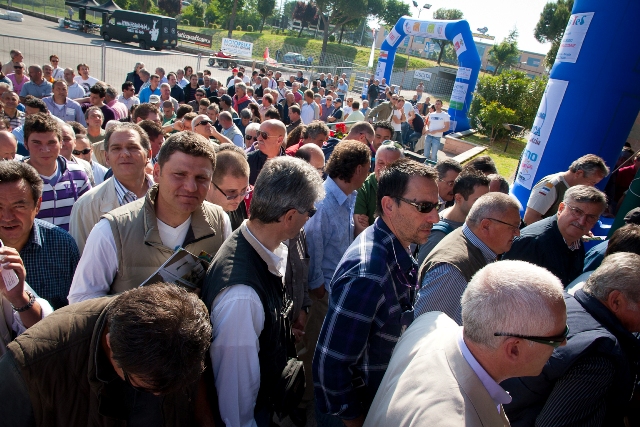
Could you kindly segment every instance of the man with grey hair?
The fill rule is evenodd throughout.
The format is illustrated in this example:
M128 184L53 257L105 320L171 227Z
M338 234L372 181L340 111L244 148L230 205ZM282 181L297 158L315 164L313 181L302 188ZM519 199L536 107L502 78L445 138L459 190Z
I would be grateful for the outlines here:
M470 210L462 227L455 230L442 239L426 257L419 270L419 282L421 286L415 308L415 317L431 311L442 311L459 324L462 324L460 299L473 275L486 265L496 261L497 257L510 249L515 237L520 234L520 226L519 206L515 199L501 193L487 193L476 200Z
M583 272L585 250L581 239L590 233L592 228L597 222L607 206L605 194L593 186L583 185L575 185L565 191L563 200L559 205L557 214L539 221L524 228L519 238L515 240L510 250L504 255L503 259L517 259L531 262L547 269L556 275L566 287Z
M87 95L87 91L75 81L75 70L72 68L64 68L64 79L67 84L68 90L68 97L74 100L79 99L84 99Z
M567 334L567 318L561 285L558 279L546 270L526 262L512 261L500 261L483 267L472 279L462 297L462 327L442 313L432 312L417 318L398 341L386 373L365 423L365 427L388 426L408 427L412 425L456 426L478 427L487 426L510 426L502 406L511 401L510 389L499 384L508 378L538 375L555 348L565 343Z
M235 94L232 99L233 101L233 107L236 112L239 112L244 109L248 107L248 106L251 101L247 94L247 88L245 84L241 82L235 84Z
M573 297L565 293L568 317L567 324L569 331L566 346L556 348L540 374L535 377L515 378L505 381L502 385L514 399L505 409L513 426L555 426L559 425L594 426L612 426L637 425L637 420L624 420L630 414L634 391L637 366L640 361L640 347L634 333L640 332L640 312L637 307L640 303L640 255L628 252L619 252L606 257L601 265L588 279L583 289L577 291Z
M155 74L159 76L160 80L159 81L160 84L167 83L168 83L168 80L166 76L166 72L164 68L160 67L157 67L155 70Z
M571 187L577 185L582 185L595 186L605 177L609 174L609 169L602 158L592 154L588 154L577 159L570 165L569 170L547 176L541 179L533 188L530 195L524 217L524 221L528 226L539 220L553 216L558 212L559 205L563 200L565 192Z
M50 96L52 92L52 84L44 79L42 68L38 65L30 65L28 71L30 80L23 85L20 92L21 102L25 97L30 95L41 99Z
M453 189L456 179L463 169L461 165L457 160L450 158L438 161L435 167L438 172L438 182L439 196L441 203L440 211L444 210L447 204L453 204L454 196Z
M179 107L179 103L178 102L175 98L171 96L171 86L167 83L164 83L160 84L160 99L161 103L168 101L170 101L172 105L174 111L177 111Z
M69 231L76 242L81 255L83 251L90 232L104 214L144 196L154 183L151 176L146 175L145 168L149 160L151 147L148 135L138 125L131 123L122 123L111 128L105 133L104 147L107 165L111 168L113 176L102 185L93 188L77 201L72 208Z
M273 402L281 400L277 385L289 357L296 357L290 325L285 319L292 305L284 290L283 280L287 265L287 248L283 242L296 236L305 223L315 212L314 203L325 196L321 178L315 169L302 160L289 157L279 157L266 163L256 182L250 207L250 217L223 244L213 260L207 274L202 291L202 299L210 310L214 333L214 339L210 349L211 363L218 399L219 414L226 424L235 426L268 425L274 412Z
M116 120L126 119L129 115L129 110L127 106L123 103L118 100L118 93L117 89L110 85L106 85L105 96L105 104L113 109L116 114Z
M356 237L376 220L376 212L378 181L381 171L390 164L399 159L405 157L404 151L393 144L382 144L376 153L374 171L367 178L363 184L358 190L354 210L354 231Z
M84 126L86 125L84 114L80 105L68 96L68 88L66 82L59 80L54 82L52 88L53 91L52 96L42 98L50 114L64 121L74 121L78 122Z

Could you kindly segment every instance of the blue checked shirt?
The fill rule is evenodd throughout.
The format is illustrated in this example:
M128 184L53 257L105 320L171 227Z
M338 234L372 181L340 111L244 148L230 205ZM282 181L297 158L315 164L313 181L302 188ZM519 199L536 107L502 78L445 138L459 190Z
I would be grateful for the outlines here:
M24 263L26 271L26 280L31 287L40 297L46 299L55 310L68 304L67 297L80 255L74 239L63 229L48 222L36 218L28 240L24 247L20 251L20 255Z
M436 311L440 311L446 314L460 325L462 325L461 310L461 298L468 284L465 278L462 274L459 269L448 263L440 263L431 268L424 276L415 306L415 316L417 317L427 312ZM487 264L496 261L497 255L476 236L466 224L463 224L462 233L466 236L468 240L482 252Z
M373 225L367 228L350 246L340 261L332 281L328 309L317 344L313 362L313 376L317 407L323 413L337 415L345 419L354 419L364 412L351 381L363 381L371 400L375 395L388 365L393 350L401 334L413 319L412 306L417 279L417 263L402 246L381 218L377 218Z

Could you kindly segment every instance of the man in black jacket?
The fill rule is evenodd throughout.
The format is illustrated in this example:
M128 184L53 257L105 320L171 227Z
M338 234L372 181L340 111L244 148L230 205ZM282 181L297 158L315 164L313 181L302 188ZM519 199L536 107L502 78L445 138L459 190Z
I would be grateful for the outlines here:
M574 298L566 293L568 335L566 345L557 347L543 369L542 373L536 377L525 377L509 379L501 384L514 399L505 409L512 426L601 426L614 427L628 425L638 425L638 420L624 420L628 416L640 359L640 344L633 334L640 331L640 295L638 283L640 275L640 256L629 252L620 252L606 257L601 265L589 278L583 289L576 291ZM563 343L548 341L548 345L558 346Z
M585 256L585 251L582 242L582 237L588 234L606 207L606 195L594 187L583 185L576 185L566 191L563 200L559 206L557 215L539 221L522 229L520 237L515 239L511 248L502 258L527 261L548 269L560 279L565 287L582 273Z

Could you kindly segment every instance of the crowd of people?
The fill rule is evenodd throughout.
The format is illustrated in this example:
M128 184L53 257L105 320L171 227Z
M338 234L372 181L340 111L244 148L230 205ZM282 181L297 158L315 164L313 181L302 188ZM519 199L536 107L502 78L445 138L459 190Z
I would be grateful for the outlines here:
M63 69L56 54L46 66L30 65L26 77L23 54L15 49L0 73L0 267L0 418L5 426L65 425L271 426L288 417L295 426L305 426L310 413L318 426L500 425L529 426L620 426L640 423L634 397L639 366L640 298L640 207L626 213L624 225L588 252L584 245L610 201L596 185L611 174L603 159L589 153L537 183L525 208L509 193L509 184L489 156L476 157L463 166L452 158L437 159L442 134L450 127L440 99L432 107L421 89L411 102L372 77L363 105L349 96L346 76L320 75L309 84L300 72L286 80L279 71L234 69L225 83L188 66L174 72L137 63L119 88L93 78L87 63ZM406 155L419 141L429 161L421 163ZM341 138L328 127L335 123L346 124ZM614 171L631 183L629 169Z

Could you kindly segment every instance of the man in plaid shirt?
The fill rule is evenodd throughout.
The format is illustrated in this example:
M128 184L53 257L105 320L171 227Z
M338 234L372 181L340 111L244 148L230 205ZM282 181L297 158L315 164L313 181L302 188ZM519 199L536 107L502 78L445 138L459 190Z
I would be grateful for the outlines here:
M431 167L406 159L399 159L381 173L377 197L377 218L375 223L358 236L341 259L332 280L329 307L317 345L313 362L313 374L317 406L320 413L338 417L348 426L361 426L386 369L397 340L413 319L413 311L417 282L417 263L409 254L410 243L422 244L426 242L433 224L438 221L438 205L437 172ZM329 420L320 420L320 415L319 420L326 424L334 424Z

